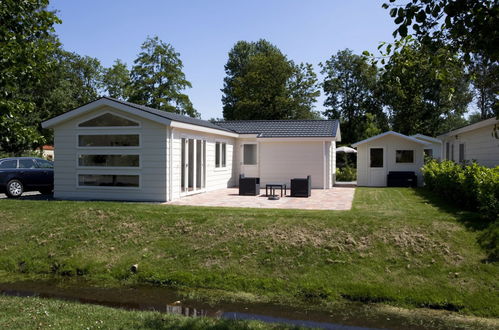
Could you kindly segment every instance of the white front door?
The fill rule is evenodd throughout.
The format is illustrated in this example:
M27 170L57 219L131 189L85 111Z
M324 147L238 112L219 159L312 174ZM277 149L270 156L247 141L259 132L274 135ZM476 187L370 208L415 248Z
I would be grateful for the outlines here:
M368 157L369 165L368 169L369 175L369 186L379 187L386 186L386 160L385 149L381 147L373 147L369 149L369 153Z
M258 165L259 161L258 156L258 143L244 143L240 145L241 150L240 173L245 175L247 177L259 177L259 170Z
M181 138L181 195L186 195L192 193L203 191L205 189L206 177L205 163L206 159L206 140L185 138Z

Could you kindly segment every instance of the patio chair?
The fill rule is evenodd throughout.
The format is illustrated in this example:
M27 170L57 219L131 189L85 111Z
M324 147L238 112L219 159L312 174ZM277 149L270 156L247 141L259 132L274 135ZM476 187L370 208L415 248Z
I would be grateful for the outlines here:
M256 196L260 194L260 178L254 177L246 177L242 173L239 178L239 195L247 195Z
M297 178L291 179L291 196L294 197L307 197L311 196L311 176L309 175L308 174L307 178Z

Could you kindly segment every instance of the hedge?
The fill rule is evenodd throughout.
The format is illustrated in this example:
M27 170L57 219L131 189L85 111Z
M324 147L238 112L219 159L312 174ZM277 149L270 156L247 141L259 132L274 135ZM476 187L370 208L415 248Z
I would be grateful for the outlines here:
M422 169L425 185L429 189L442 196L448 200L467 209L478 211L487 218L491 220L497 220L499 213L499 166L493 168L489 168L473 163L465 165L455 163L451 161L443 161L431 160L424 165Z

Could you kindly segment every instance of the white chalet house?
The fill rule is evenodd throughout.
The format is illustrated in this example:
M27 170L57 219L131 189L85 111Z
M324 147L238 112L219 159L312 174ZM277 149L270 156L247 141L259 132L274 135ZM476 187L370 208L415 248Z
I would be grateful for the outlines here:
M239 175L259 177L262 186L270 182L289 183L291 178L301 178L311 175L313 189L331 189L335 180L335 156L336 142L341 140L339 122L334 120L223 121L214 123L105 97L43 122L42 127L54 129L55 160L54 165L54 198L71 199L149 201L166 202L191 194L237 186Z

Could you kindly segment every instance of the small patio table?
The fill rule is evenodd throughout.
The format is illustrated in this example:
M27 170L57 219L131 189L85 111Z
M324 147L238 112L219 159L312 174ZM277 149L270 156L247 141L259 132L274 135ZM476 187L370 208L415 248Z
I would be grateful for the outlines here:
M266 186L266 194L267 198L269 195L269 191L270 189L271 196L276 196L275 191L276 188L280 188L280 194L282 198L283 196L283 190L285 196L287 193L287 187L285 183L267 183Z

